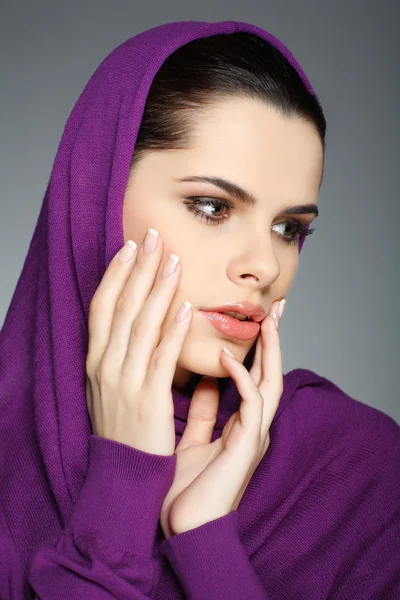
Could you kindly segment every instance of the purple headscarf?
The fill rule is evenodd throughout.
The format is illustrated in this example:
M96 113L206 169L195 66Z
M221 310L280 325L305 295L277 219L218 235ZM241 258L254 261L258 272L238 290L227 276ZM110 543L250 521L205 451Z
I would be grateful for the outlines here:
M92 432L86 404L86 359L88 344L88 314L90 302L110 261L124 243L122 221L123 201L133 152L148 92L155 75L168 56L181 46L193 40L219 34L246 32L256 34L280 50L299 74L310 93L315 94L307 78L291 53L279 40L266 31L250 24L230 21L212 23L188 21L164 24L143 32L129 39L116 48L103 60L86 85L68 118L55 159L33 236L0 336L0 389L1 491L2 509L16 546L26 566L37 545L59 533L67 521L85 478L88 464L88 440ZM240 402L240 398L232 379L219 380L221 399L214 439ZM299 385L308 385L317 380L310 371L298 369L284 376L284 392L275 419L288 398ZM183 433L193 385L181 392L173 388L176 433L178 437ZM30 508L40 508L47 526L30 518ZM25 503L25 512L17 514L13 510L13 499L16 495ZM245 360L246 368L252 365L255 343ZM300 252L304 242L303 235L299 245ZM39 485L43 495L36 495Z

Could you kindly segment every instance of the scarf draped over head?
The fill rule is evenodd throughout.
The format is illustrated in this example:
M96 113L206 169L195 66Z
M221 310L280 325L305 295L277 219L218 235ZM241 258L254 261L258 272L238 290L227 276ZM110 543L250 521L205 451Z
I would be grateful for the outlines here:
M124 195L137 136L146 100L153 78L168 56L189 41L214 35L247 32L256 34L280 50L299 74L310 93L315 94L307 78L291 52L274 36L260 28L246 23L227 21L215 23L188 21L164 24L136 35L115 48L100 64L81 93L65 125L28 252L12 298L0 336L0 389L1 491L2 509L15 544L26 564L37 546L60 532L67 521L85 478L88 466L89 438L92 432L86 404L86 360L88 344L88 315L90 302L111 259L124 244L122 220ZM221 396L215 433L219 433L233 411L239 408L240 398L232 379L219 379ZM183 432L194 381L184 390L173 389L176 432L178 438ZM287 400L297 387L314 382L310 371L299 369L284 376L284 392L275 419L279 416ZM13 509L13 499L16 495L25 505L25 510L17 515ZM250 367L254 356L255 344L245 359L246 368ZM46 527L29 516L39 509ZM301 252L305 237L301 237L299 246Z

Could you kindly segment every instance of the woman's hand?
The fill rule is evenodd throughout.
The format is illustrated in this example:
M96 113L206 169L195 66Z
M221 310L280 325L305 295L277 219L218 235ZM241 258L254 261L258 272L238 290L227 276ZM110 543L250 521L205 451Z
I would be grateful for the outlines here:
M267 450L270 442L269 430L283 391L282 363L279 332L271 312L278 311L279 302L273 304L270 314L262 322L253 363L250 371L241 363L222 351L220 357L220 362L235 382L242 400L239 410L230 417L224 428L220 438L210 443L218 411L219 393L215 379L206 377L201 380L194 391L189 410L187 424L181 439L176 448L177 464L173 483L163 503L160 520L166 539L223 516L236 510L253 474Z
M94 434L119 442L152 454L173 455L175 447L174 407L171 389L178 359L192 319L191 307L182 320L174 320L160 342L160 330L177 288L182 269L180 262L172 261L177 269L168 276L157 275L163 251L162 239L158 235L154 252L145 253L146 240L127 263L120 260L121 251L112 259L91 301L89 315L89 345L86 363L86 393L88 410Z

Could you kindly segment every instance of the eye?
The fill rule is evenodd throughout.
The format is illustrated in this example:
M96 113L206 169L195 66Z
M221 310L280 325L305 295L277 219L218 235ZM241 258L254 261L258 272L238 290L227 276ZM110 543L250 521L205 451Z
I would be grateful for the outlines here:
M220 224L229 217L233 210L233 206L228 202L217 199L198 197L187 197L188 202L184 202L189 211L193 212L196 216L202 220L204 219L207 223L215 226ZM211 209L212 214L214 214L216 208L217 216L211 216L202 210L199 210L199 206ZM222 217L220 213L225 209L227 215Z
M291 226L292 231L291 235L289 232L289 238L285 237L288 235L281 236L284 241L289 245L293 245L298 243L301 236L305 236L310 235L315 231L315 228L309 228L299 221L294 219L290 219L276 225L276 227L282 226L286 227L287 225Z
M225 220L229 219L234 209L233 205L227 201L219 199L193 196L187 197L184 203L189 211L193 213L198 218L206 221L207 224L214 226L222 224ZM288 219L276 225L285 229L288 224L292 230L292 233L282 235L278 234L281 239L289 245L297 244L301 236L311 235L315 230L315 228L310 228L299 221L294 219ZM208 214L202 210L203 207L209 210L212 214Z

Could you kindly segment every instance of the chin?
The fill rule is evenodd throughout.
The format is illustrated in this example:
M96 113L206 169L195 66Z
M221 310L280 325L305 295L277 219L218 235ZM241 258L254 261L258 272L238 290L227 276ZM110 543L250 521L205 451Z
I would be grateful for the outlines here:
M240 362L243 362L249 349L241 348L224 340L218 340L216 344L211 344L209 338L206 342L203 337L203 342L186 340L179 359L178 368L205 376L220 378L225 378L230 376L229 372L223 367L220 361L220 356L224 345L232 351Z
M221 364L217 365L214 365L209 368L201 368L203 369L196 371L202 374L204 376L208 376L218 378L225 378L230 376L230 373L223 368Z

